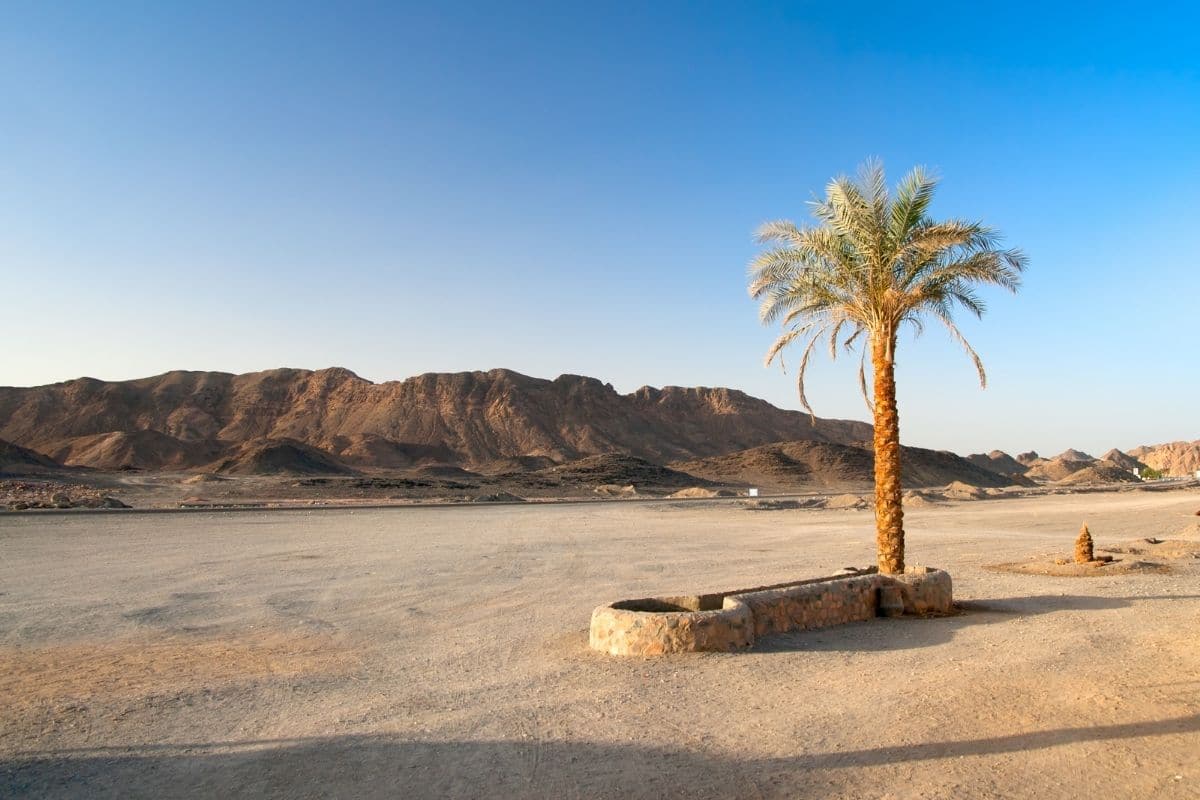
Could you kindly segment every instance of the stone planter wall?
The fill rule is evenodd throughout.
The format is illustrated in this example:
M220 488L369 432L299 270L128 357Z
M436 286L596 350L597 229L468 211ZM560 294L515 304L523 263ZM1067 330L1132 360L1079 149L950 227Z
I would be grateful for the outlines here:
M917 614L946 613L952 610L952 580L945 571L915 566L901 575L878 575L874 570L780 585L704 595L650 598L622 601L598 607L592 614L589 642L592 648L615 655L660 655L668 653L704 651L732 651L752 646L756 637L796 630L812 629L870 619L881 614L881 597L885 612Z

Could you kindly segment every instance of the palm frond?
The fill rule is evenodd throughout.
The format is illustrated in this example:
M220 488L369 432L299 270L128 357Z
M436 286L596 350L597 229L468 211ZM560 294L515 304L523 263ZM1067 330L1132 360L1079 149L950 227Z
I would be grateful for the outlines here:
M784 349L799 341L805 342L796 379L802 407L812 415L805 389L805 374L816 343L827 340L831 359L837 358L839 340L847 352L864 338L885 344L882 357L890 364L899 328L908 322L920 336L926 316L937 318L973 361L985 387L986 375L980 358L954 323L953 310L959 307L978 317L987 309L978 287L995 286L1015 293L1029 261L1021 250L1004 248L999 233L980 222L955 219L935 221L928 214L939 180L922 166L909 171L890 194L882 164L873 158L862 165L855 180L840 175L827 185L824 198L810 203L815 225L802 227L784 219L764 223L756 233L756 241L769 247L758 254L749 264L748 291L760 304L760 317L765 324L779 323L784 329L767 354L766 362L781 361ZM866 347L860 348L859 387L870 409L871 402L866 381Z
M861 394L867 407L869 413L874 413L873 403L868 390L865 372L866 348L862 348L858 373L858 378Z

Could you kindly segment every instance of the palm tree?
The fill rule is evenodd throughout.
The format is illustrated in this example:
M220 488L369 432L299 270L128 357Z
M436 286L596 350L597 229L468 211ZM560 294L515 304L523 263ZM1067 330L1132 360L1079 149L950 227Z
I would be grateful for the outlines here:
M805 372L816 344L827 341L831 357L836 359L839 347L848 351L862 345L858 383L874 418L875 496L878 567L883 574L904 572L904 543L899 425L894 374L896 343L901 329L907 322L919 335L928 319L940 321L973 361L983 387L987 380L980 358L955 325L952 315L957 306L981 317L985 305L976 292L977 285L996 285L1015 292L1028 259L1019 249L1001 249L999 234L981 223L958 220L934 221L927 214L938 181L920 167L911 170L890 197L882 163L869 161L861 167L857 181L841 176L827 186L825 199L811 203L815 225L800 227L789 221L767 222L757 231L757 242L772 245L750 263L749 293L761 302L760 316L765 325L779 321L783 331L765 356L768 366L793 342L804 342L798 368L799 397L804 410L813 413L805 393ZM868 395L864 362L869 348L873 373L873 401Z

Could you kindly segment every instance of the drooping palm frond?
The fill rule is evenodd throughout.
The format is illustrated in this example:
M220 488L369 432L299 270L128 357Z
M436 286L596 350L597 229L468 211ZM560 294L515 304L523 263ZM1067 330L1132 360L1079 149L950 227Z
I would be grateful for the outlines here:
M784 220L765 223L757 232L758 242L769 246L750 263L748 293L760 302L760 317L764 323L779 323L783 331L767 353L766 363L781 360L784 349L797 342L804 344L797 370L797 385L802 407L812 415L805 391L805 374L817 341L827 339L832 359L840 348L848 350L865 342L886 344L889 359L900 327L907 322L921 332L926 318L936 319L964 349L978 370L982 386L987 379L980 358L953 321L956 307L980 317L986 309L976 287L990 285L1016 292L1027 260L1018 249L1003 249L999 233L981 223L958 220L934 221L928 214L938 181L920 166L910 171L890 194L881 162L868 160L855 180L842 176L831 181L823 198L810 204L816 225L802 227ZM867 403L864 348L858 381Z

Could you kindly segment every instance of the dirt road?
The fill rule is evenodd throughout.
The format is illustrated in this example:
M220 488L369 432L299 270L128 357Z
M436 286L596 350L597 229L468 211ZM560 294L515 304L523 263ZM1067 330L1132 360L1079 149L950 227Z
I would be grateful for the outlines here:
M1200 491L1063 496L969 502L909 512L909 561L948 568L966 611L950 618L885 620L769 639L747 653L626 660L594 654L585 647L590 609L617 598L726 589L814 576L873 561L872 515L853 511L751 511L728 504L522 506L272 513L0 515L0 797L891 797L1200 797L1200 559L1178 560L1174 572L1085 579L992 573L982 565L1056 551L1066 552L1085 518L1099 546L1197 529Z

